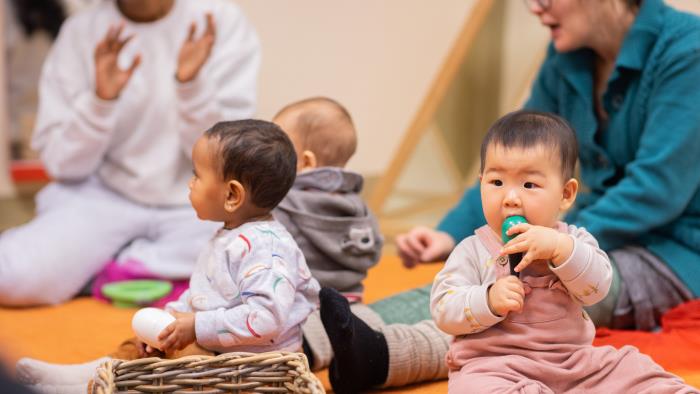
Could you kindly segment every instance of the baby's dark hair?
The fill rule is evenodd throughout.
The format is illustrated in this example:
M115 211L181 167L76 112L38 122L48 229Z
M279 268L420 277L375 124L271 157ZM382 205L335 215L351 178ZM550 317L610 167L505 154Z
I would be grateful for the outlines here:
M480 170L482 174L484 170L486 151L491 144L506 148L530 148L542 145L558 150L562 174L565 180L573 178L578 157L578 147L575 133L569 124L562 118L554 114L527 110L521 110L507 114L496 121L490 128L482 143L480 153L481 159Z
M251 197L251 201L255 206L265 209L272 209L284 198L294 182L296 174L296 154L290 138L276 124L261 120L244 120L219 122L205 132L206 138L218 140L220 154L214 161L220 164L221 174L224 180L238 180L247 190Z

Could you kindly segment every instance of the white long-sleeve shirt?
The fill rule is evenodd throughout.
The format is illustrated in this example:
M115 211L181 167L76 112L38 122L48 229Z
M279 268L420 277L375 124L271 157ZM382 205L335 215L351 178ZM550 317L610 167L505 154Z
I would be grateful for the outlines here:
M233 230L220 229L200 256L190 280L190 287L177 301L166 304L166 309L183 312L195 312L195 329L198 344L213 351L223 352L238 351L258 352L278 350L298 351L302 344L301 326L309 314L317 308L320 285L312 276L301 251L287 230L278 221L249 222Z
M228 0L176 0L171 10L162 19L149 23L138 23L127 20L119 11L115 1L102 1L94 7L70 18L66 21L44 64L39 89L39 108L32 146L39 151L48 173L59 181L80 181L95 174L110 188L136 202L153 206L188 205L187 183L191 175L191 150L196 139L217 121L247 118L253 115L260 58L258 38L253 28L235 5ZM121 51L118 60L121 69L127 69L137 54L141 54L141 62L117 99L106 101L96 97L94 51L99 41L103 39L108 29L122 21L126 22L121 37L135 36ZM186 37L190 23L196 21L198 28L196 38L200 37L205 25L206 12L212 12L216 25L216 40L210 56L193 81L181 85L175 80L179 50Z
M460 242L450 255L443 268L435 278L431 293L431 314L437 325L442 331L455 336L480 332L502 321L506 317L494 315L488 306L488 289L499 277L508 275L509 271L506 257L497 256L503 244L498 236L487 226L483 226L473 235ZM612 281L612 268L607 254L599 248L596 239L583 228L559 223L558 230L567 234L574 240L574 248L568 259L556 267L550 263L549 268L559 279L574 300L583 305L592 305L602 300L607 294ZM498 265L505 257L504 266Z

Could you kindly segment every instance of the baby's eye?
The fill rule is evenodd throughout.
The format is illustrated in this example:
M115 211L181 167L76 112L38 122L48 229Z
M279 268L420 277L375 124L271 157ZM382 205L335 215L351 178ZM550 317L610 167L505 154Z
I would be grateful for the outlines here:
M497 180L492 180L490 183L496 186L502 186L503 184L504 183L500 180L496 179Z
M526 182L525 181L524 186L527 189L531 189L536 187L537 185L532 182Z

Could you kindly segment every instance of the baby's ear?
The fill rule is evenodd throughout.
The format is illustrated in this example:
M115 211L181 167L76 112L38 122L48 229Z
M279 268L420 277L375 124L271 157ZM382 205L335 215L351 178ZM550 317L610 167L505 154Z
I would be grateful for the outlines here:
M246 191L242 184L236 180L232 180L228 182L226 196L224 202L224 208L227 212L232 213L242 206L245 200L246 196Z
M317 168L318 164L316 156L312 151L308 150L304 150L298 160L300 160L299 166L301 171L309 170Z
M574 178L570 178L564 185L562 195L562 199L560 205L560 210L565 211L569 209L574 203L576 198L579 186L578 181Z

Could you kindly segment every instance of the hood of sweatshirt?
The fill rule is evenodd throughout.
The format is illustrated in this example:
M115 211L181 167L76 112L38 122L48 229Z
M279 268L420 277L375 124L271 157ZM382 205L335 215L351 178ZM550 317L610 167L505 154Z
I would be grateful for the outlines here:
M349 293L362 292L362 281L366 276L367 270L379 261L383 240L376 220L359 194L363 185L363 179L360 174L333 167L323 167L298 174L292 189L273 212L274 217L285 226L299 245L313 274L322 286L332 287L342 292Z

